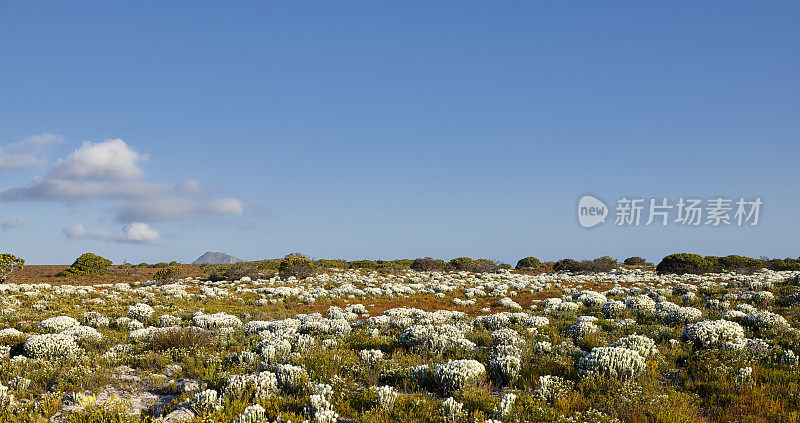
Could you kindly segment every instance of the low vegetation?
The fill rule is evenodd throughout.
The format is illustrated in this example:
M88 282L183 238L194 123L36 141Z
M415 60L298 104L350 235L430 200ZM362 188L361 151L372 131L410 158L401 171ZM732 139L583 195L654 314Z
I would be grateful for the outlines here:
M527 422L659 422L798 421L800 405L794 392L800 387L800 271L769 269L770 260L731 256L716 258L680 254L663 259L658 272L639 262L621 265L611 258L543 263L525 257L514 271L463 256L448 262L435 259L358 261L369 266L353 268L345 260L314 260L299 254L280 259L221 266L170 265L147 268L149 275L132 282L120 282L115 267L86 283L73 276L55 278L52 284L20 280L0 286L0 422L248 422L302 421L332 423L338 420L364 422L518 423ZM218 275L215 280L196 273L198 269ZM683 272L694 264L698 274Z

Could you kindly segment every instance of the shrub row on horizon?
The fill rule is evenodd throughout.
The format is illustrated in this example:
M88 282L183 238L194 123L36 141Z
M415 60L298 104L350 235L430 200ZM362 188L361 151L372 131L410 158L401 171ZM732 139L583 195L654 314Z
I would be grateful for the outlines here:
M475 273L494 272L503 269L511 269L511 265L486 259L474 259L467 257L460 257L447 261L429 257L413 259L379 260L312 259L298 253L292 253L281 259L268 259L225 266L202 265L209 269L208 280L234 280L246 277L256 278L263 275L277 273L285 277L305 278L323 272L328 269L361 269L392 272L409 270L424 271L465 271ZM800 271L800 259L787 258L783 259L753 258L736 255L720 257L686 253L676 253L664 257L654 269L660 274L688 274L725 273L729 272L747 274L766 269L777 271ZM589 273L609 272L622 266L647 269L653 269L653 264L640 257L629 257L621 263L607 255L591 260L562 259L554 262L543 262L535 257L524 257L517 262L515 269L523 271ZM55 275L61 277L97 275L105 274L111 265L112 261L92 253L84 253L71 266ZM159 269L153 277L157 280L171 280L179 278L181 274L178 261L153 264L141 263L137 265L124 264L123 267L145 267ZM7 260L1 269L6 276L13 270L16 262Z

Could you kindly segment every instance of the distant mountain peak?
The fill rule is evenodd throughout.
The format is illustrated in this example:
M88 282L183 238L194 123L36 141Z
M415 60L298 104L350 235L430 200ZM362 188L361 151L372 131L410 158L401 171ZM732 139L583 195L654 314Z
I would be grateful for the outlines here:
M210 251L205 253L192 263L195 264L232 264L245 261L244 260L228 254L220 252L212 252Z

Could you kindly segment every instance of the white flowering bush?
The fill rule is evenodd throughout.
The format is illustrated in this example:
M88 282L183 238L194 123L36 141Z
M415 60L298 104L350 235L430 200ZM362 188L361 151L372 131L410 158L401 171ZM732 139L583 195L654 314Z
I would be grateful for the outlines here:
M222 407L217 391L208 389L195 393L190 403L192 409L198 414L207 414L218 410Z
M262 423L266 421L266 410L262 406L258 404L254 404L245 408L241 414L234 420L234 423Z
M538 377L539 387L534 394L547 401L552 401L570 391L574 384L573 382L558 376L550 375L546 375Z
M505 356L494 357L490 359L489 364L490 373L492 377L499 385L503 386L510 385L516 378L521 368L521 360L519 357L511 355L503 355Z
M378 403L380 408L387 411L391 410L394 406L394 404L399 395L399 394L393 387L389 386L381 386L377 388Z
M368 350L361 350L359 353L360 358L366 363L371 366L375 366L383 360L384 355L381 350L373 349Z
M278 382L275 373L264 371L256 374L238 375L230 375L226 380L223 392L223 399L237 399L245 401L259 401L267 399L277 393L278 389Z
M109 327L110 323L110 319L100 313L92 311L90 311L83 314L80 320L81 324L97 329L103 329Z
M691 323L699 321L702 317L702 313L699 309L692 307L680 307L671 311L667 316L668 321L674 324L684 324Z
M747 322L754 327L770 330L776 330L783 331L789 329L790 326L786 319L781 315L764 310L749 313L747 317Z
M131 305L128 310L127 315L130 319L135 320L142 322L148 321L155 314L155 310L150 306L146 304L142 303L136 303L138 304Z
M737 387L741 389L745 388L752 387L754 383L753 375L753 371L752 367L745 367L739 369L735 378L734 382Z
M242 321L235 316L222 312L209 315L204 314L194 315L192 321L194 326L206 329L233 328L238 328L242 326Z
M647 358L658 354L658 350L654 341L646 336L633 334L619 339L611 344L612 347L620 347L629 349L635 351L645 358Z
M725 320L718 320L714 321L704 321L688 325L684 329L681 334L681 338L692 343L699 348L719 348L723 346L728 342L739 343L744 337L744 329L737 323Z
M443 401L442 406L445 421L449 423L454 423L460 420L463 414L463 403L456 401L452 396Z
M290 393L297 392L305 383L308 377L304 368L288 364L282 364L277 366L276 375L277 383L280 388Z
M63 331L71 327L80 325L79 321L69 316L58 316L50 318L44 320L39 323L38 328L42 331L52 333L58 333Z
M631 379L640 374L646 369L646 363L644 358L637 352L626 348L618 347L600 347L592 349L589 354L579 360L579 371L582 377L593 375L600 375L611 378L615 378L625 380Z
M10 408L14 403L14 395L9 392L9 388L0 383L0 407L5 408Z
M478 382L486 373L485 366L476 360L456 360L437 365L434 370L433 375L434 380L439 388L446 393L455 391L464 387L469 384Z
M57 359L58 358L72 358L77 356L82 352L72 336L61 334L43 334L41 335L33 335L26 341L23 348L26 355L31 358Z
M86 326L73 326L61 332L61 334L72 337L76 342L95 345L99 344L103 338L102 334L92 327Z
M512 415L514 406L517 398L516 394L510 392L503 395L499 408L495 414L501 418L505 418Z

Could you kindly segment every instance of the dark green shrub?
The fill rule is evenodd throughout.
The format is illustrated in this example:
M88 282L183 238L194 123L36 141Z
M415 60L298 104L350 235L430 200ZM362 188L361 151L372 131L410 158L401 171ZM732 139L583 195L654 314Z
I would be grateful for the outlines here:
M767 266L760 260L753 258L735 255L730 255L728 256L718 258L714 267L714 271L721 272L736 272L746 274L752 273Z
M510 264L506 263L500 263L499 266L500 269L508 270L512 269L512 266Z
M424 258L420 258L414 259L410 265L411 269L419 271L442 271L447 267L447 263L443 260L439 259L434 259L430 257L426 257Z
M527 257L519 260L516 265L515 269L534 269L540 267L542 263L538 258L534 257Z
M171 266L169 267L163 268L157 271L154 277L155 280L161 282L172 281L178 279L180 276L180 271L177 267Z
M577 272L581 267L580 262L572 259L562 259L554 263L553 268L555 272L569 271L570 272Z
M619 267L619 264L616 259L614 259L608 256L603 256L590 261L581 262L584 264L584 271L593 272L608 272Z
M297 278L304 278L312 276L316 273L317 269L313 261L307 258L301 257L287 257L281 261L279 268L280 277L289 277L293 276Z
M494 272L499 268L498 264L491 260L485 259L478 259L474 260L468 257L459 257L453 259L448 263L450 270L461 271L466 271L476 273Z
M259 272L257 267L250 263L244 262L240 262L232 265L225 270L222 275L226 280L238 280L244 277L249 277L254 280L258 278Z
M165 262L161 262L153 265L152 267L157 269L169 267L170 265L169 263Z
M656 268L656 271L660 274L666 274L670 273L679 274L691 273L698 274L706 273L713 268L714 264L709 262L707 259L697 254L683 253L678 253L669 255L663 258Z
M378 261L378 270L382 269L396 271L400 271L409 269L409 266L399 259L394 261Z
M777 271L800 271L800 260L790 258L784 259L774 259L766 261L766 265L770 270Z
M624 259L623 264L630 266L639 266L644 265L647 263L645 259L641 257L635 256Z
M495 272L500 267L497 263L491 260L485 259L479 259L475 260L474 259L473 268L470 270L475 273L480 273Z
M349 261L348 267L352 269L378 269L378 262L371 260L357 260L355 261Z
M0 254L0 283L5 283L12 272L16 269L23 269L25 260L8 253Z
M471 271L474 266L474 260L468 257L459 257L453 259L448 262L449 266L452 270L459 271Z
M557 272L564 271L575 272L573 273L582 272L590 273L603 272L608 272L620 266L616 260L608 256L604 256L591 260L587 260L579 261L571 259L564 259L560 260L553 265L553 270Z
M410 269L410 265L411 265L413 261L409 259L399 259L395 260L377 260L378 268L385 268L397 270L405 270Z
M278 270L282 259L266 259L261 261L251 262L257 269L262 270Z
M344 260L330 259L318 259L315 263L317 267L325 269L334 268L343 269L348 267L348 263Z
M83 276L99 274L104 274L112 264L111 261L93 253L85 253L75 260L75 262L68 268L57 274L56 276Z

